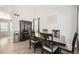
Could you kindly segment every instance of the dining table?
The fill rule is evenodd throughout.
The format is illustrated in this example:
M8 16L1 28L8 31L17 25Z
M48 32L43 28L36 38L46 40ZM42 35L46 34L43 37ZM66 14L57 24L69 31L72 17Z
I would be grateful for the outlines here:
M30 48L31 46L31 42L32 42L34 46L35 44L35 47L37 46L42 47L43 42L44 38L43 40L42 35L47 35L52 36L52 33L45 33L39 32L41 33L35 33L35 35L31 37L30 44ZM59 36L61 37L53 37L53 42L50 37L47 41L52 41L54 44L55 45L59 47L60 46L64 46L65 48L66 44L65 41L65 37L61 35ZM35 52L36 48L34 48L34 52Z
M60 35L60 37L53 37L53 41L54 45L57 45L66 46L65 37L65 36ZM53 35L50 33L41 33L36 37L40 37L41 39L41 35L45 35L43 34L49 35ZM48 41L52 41L50 37L48 40Z

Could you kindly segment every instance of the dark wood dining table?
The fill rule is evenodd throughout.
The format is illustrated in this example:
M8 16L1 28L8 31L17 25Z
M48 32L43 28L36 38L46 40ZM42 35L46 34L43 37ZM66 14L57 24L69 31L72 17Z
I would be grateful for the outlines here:
M49 33L40 33L38 34L37 34L33 37L31 37L31 41L29 41L33 43L34 43L35 47L37 44L37 46L42 47L42 42L43 40L41 36L42 35L46 34L44 35L50 35L51 36L53 34ZM65 37L63 36L59 36L61 37L53 37L53 41L50 39L47 40L49 41L51 41L55 44L53 45L60 46L66 46L65 41ZM36 49L37 48L34 48L34 53ZM30 47L31 47L31 43L30 42ZM36 45L35 46L35 44L36 44Z
M65 39L65 37L60 35L60 37L53 37L53 43L56 45L66 46ZM45 34L49 35L53 35L50 33L40 33L38 37L39 38L41 39L41 35ZM48 39L48 41L51 41L51 39Z

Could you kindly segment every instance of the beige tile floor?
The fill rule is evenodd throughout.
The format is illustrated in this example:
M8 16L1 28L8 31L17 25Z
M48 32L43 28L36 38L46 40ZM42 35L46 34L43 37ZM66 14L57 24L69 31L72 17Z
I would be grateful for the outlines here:
M24 41L20 42L17 42L13 43L11 39L7 38L3 38L1 39L0 40L0 54L36 54L41 54L41 49L36 49L36 52L34 53L34 50L32 46L30 50L29 47L29 40ZM75 53L78 54L79 54L79 52L76 48L75 50Z
M26 41L20 42L16 42L14 43L10 41L12 40L5 38L1 39L0 40L0 54L39 54L41 53L41 50L40 49L36 49L38 50L34 53L34 50L31 46L31 49L29 49L29 41L28 40Z

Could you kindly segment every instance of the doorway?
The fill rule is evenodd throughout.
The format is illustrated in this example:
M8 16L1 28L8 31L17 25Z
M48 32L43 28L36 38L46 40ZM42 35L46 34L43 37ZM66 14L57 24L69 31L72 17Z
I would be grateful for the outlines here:
M12 34L12 24L11 20L1 19L0 20L0 44L1 46L6 45L9 43L13 42L11 34Z

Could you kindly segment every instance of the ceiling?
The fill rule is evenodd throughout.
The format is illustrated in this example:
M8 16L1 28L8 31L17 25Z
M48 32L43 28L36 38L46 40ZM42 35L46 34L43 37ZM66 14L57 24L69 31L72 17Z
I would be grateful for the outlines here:
M29 10L30 9L30 10L36 10L36 9L39 10L39 9L43 9L43 8L45 9L45 8L60 8L60 7L64 7L67 6L67 5L0 5L0 10L10 13L17 10L17 9L26 9L27 10L28 9ZM69 5L68 5L69 6ZM78 7L79 7L79 6Z

